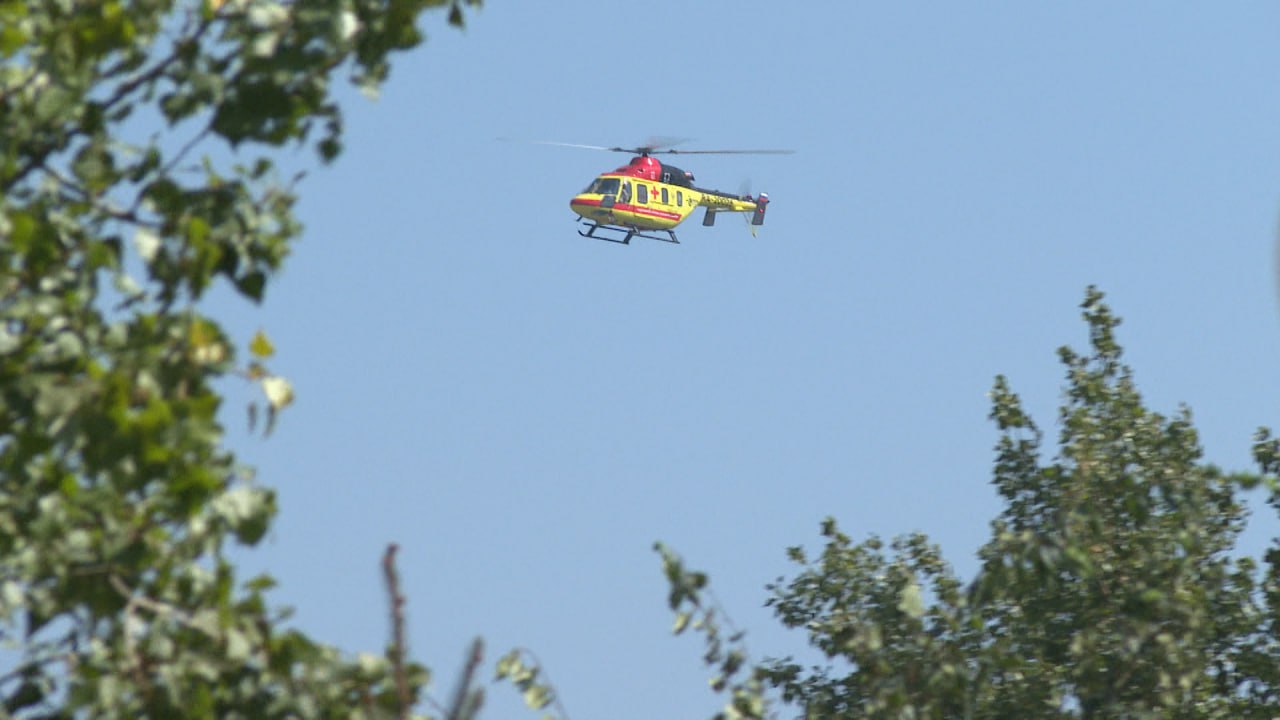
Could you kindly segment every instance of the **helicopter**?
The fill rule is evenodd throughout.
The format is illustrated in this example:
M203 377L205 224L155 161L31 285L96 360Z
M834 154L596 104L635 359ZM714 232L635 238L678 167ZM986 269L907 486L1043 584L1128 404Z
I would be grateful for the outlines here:
M635 148L612 147L543 141L544 144L626 153L635 156L627 164L600 175L570 201L570 208L579 218L580 236L626 244L636 237L679 244L674 228L688 218L698 206L705 208L702 224L711 227L720 213L749 213L749 225L755 227L763 224L769 199L767 192L752 198L749 192L735 194L695 186L693 174L651 156L661 154L791 154L792 150L681 150L655 142Z

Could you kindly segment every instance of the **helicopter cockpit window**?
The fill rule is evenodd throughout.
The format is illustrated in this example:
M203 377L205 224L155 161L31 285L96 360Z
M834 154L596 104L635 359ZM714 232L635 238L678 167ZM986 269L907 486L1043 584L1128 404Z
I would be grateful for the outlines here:
M631 198L631 183L627 182L622 184L622 188L619 197L619 201L625 204L630 202Z
M587 188L586 193L607 194L612 194L616 195L619 191L620 185L620 180L614 176L610 178L598 178Z

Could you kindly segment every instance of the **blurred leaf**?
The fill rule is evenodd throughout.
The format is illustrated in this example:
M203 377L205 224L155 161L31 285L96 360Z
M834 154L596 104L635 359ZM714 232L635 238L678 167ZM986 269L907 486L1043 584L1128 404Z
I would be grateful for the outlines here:
M277 411L291 404L294 398L294 393L291 385L285 378L278 376L267 376L260 381L262 388L271 409Z
M687 627L691 618L690 612L680 612L676 614L676 618L673 627L673 634L681 634Z
M920 588L914 581L908 584L902 591L901 599L897 605L897 609L909 617L919 619L924 613L924 605Z
M267 359L274 355L275 351L275 347L263 331L259 330L255 334L252 339L249 346L250 351L257 359Z

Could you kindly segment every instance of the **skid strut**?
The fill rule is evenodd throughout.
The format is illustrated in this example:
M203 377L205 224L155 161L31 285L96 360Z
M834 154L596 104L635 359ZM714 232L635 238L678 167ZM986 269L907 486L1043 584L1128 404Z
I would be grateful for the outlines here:
M584 230L579 227L578 234L584 237L622 244L629 244L632 238L641 238L679 244L674 231L666 230L666 237L646 233L637 228L631 227L608 225L587 221L580 223L588 229Z

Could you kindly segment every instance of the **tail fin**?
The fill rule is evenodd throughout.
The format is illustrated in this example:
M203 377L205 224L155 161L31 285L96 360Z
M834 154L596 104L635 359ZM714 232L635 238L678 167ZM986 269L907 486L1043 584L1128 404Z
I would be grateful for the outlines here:
M767 205L769 201L767 193L762 192L756 200L756 208L751 219L751 224L755 226L759 226L763 224Z

